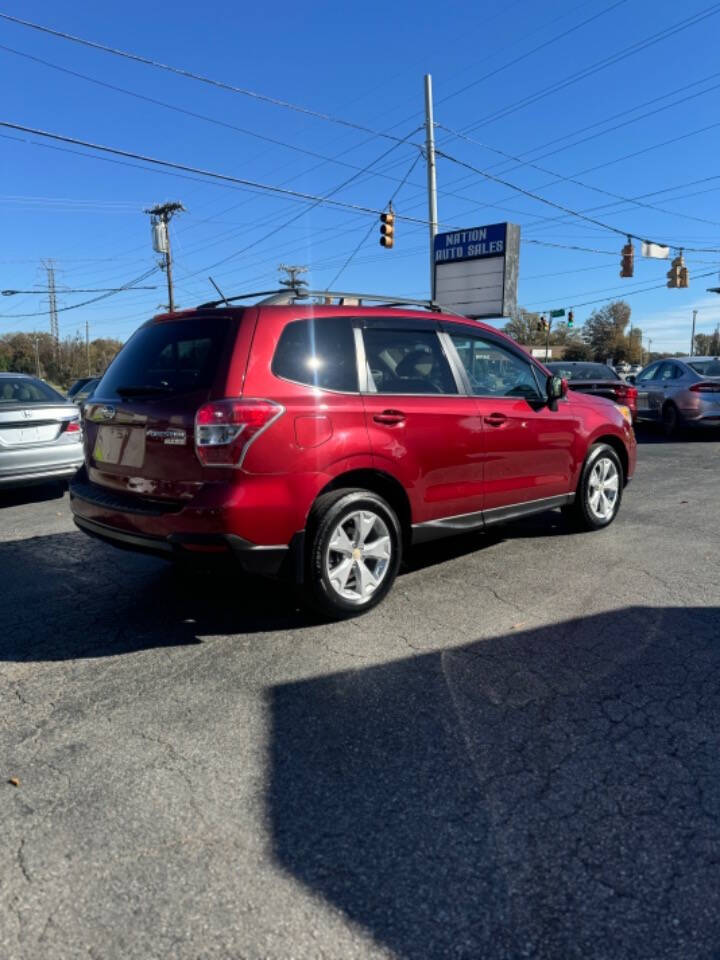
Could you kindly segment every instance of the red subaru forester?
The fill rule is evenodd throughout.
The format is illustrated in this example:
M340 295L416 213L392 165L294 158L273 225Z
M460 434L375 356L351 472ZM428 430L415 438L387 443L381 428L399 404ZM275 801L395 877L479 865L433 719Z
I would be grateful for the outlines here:
M488 325L440 312L391 305L310 304L288 294L283 304L261 302L241 309L224 303L158 316L141 326L116 357L84 409L85 467L71 485L71 503L77 527L116 546L172 557L211 552L231 555L248 572L287 576L299 584L310 603L330 617L349 617L374 607L391 589L404 552L415 542L484 528L494 523L560 507L585 529L600 529L612 523L635 467L636 445L629 410L604 399L574 393L511 340Z

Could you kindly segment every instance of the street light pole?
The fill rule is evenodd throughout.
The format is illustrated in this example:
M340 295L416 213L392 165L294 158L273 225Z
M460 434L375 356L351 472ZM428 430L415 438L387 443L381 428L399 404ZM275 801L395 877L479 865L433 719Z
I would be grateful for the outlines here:
M434 243L438 225L435 144L433 107L432 88L432 78L430 74L424 76L425 94L426 157L427 173L429 236L430 284L431 300L435 300L435 286Z
M694 340L695 342L696 317L697 318L698 309L693 309L692 329L690 351L690 356L694 356L695 345Z

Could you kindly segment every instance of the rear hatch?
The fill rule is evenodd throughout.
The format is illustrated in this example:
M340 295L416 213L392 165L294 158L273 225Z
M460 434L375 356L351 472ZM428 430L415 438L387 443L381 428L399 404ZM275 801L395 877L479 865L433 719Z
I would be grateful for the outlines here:
M604 397L615 402L619 401L625 393L623 381L604 381L600 380L596 381L577 380L575 381L570 381L569 386L573 391L581 393Z
M204 482L220 479L219 472L202 466L195 453L194 424L196 410L210 399L223 396L231 361L237 364L238 358L233 356L238 330L242 322L242 310L231 314L181 315L153 321L138 330L119 353L84 408L86 462L90 481L116 491L137 496L182 501L192 498Z

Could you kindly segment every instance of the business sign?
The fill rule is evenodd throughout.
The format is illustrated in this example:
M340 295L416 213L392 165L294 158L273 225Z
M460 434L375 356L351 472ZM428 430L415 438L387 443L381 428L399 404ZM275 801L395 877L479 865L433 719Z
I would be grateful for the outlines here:
M439 305L459 314L475 318L500 318L514 315L517 307L517 289L520 231L519 225L502 223L436 234L434 245L434 299Z

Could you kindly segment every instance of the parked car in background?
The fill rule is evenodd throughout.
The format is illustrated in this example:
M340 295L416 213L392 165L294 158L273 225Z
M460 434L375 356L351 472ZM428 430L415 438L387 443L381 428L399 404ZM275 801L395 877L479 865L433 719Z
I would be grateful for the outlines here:
M555 374L567 380L569 388L574 391L595 396L601 396L620 404L626 405L631 411L634 422L637 417L637 389L626 381L612 368L606 364L591 362L558 362L547 362L546 366Z
M638 391L637 397L638 419L661 423L666 436L671 436L681 425L694 426L720 427L720 357L683 357L656 361L647 366L633 379Z
M86 467L69 486L75 523L86 533L120 547L171 557L213 552L236 558L248 572L288 575L301 587L308 601L328 617L343 618L369 610L388 593L409 545L561 507L584 529L597 530L612 523L635 465L636 449L630 410L596 396L574 393L508 337L483 324L440 313L392 305L374 306L332 304L299 303L308 296L286 291L267 302L240 309L221 302L150 319L133 335L111 364L84 411Z
M73 399L84 386L93 380L98 379L93 377L85 377L75 380L74 382L67 391L67 395L68 399Z
M0 487L16 486L71 477L82 464L83 456L79 410L74 404L41 380L25 374L0 373Z
M73 398L74 402L78 404L81 409L86 401L91 398L96 388L100 381L100 378L91 378L84 383L76 392Z
M642 371L642 364L631 364L628 376L635 376Z

